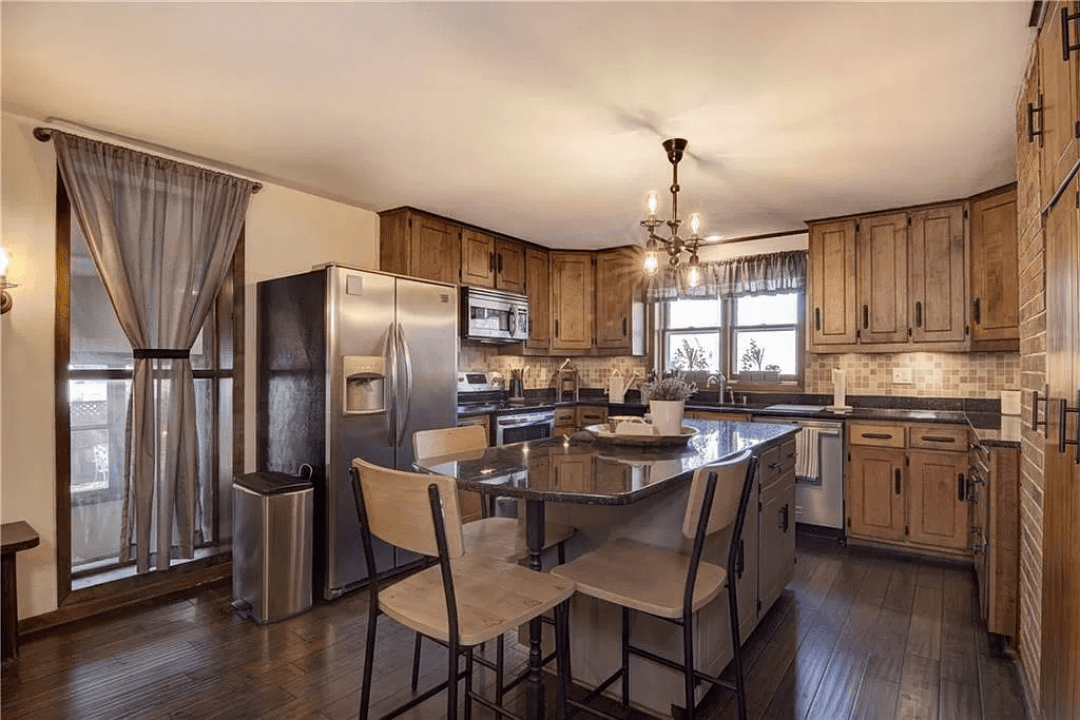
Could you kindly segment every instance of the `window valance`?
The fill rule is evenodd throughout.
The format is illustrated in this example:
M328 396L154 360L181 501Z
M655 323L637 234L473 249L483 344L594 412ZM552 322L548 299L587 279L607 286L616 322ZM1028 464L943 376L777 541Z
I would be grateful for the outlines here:
M804 249L774 253L745 256L722 261L701 263L701 281L695 288L687 285L682 265L677 270L667 266L661 266L656 275L644 278L641 285L642 298L647 302L669 300L679 298L698 298L735 297L754 294L771 294L806 290L807 253Z

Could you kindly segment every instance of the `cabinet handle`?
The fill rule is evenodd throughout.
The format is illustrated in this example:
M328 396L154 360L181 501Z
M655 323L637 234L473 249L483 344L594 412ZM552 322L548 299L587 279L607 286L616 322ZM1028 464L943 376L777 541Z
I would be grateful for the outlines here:
M1027 104L1027 128L1028 142L1031 143L1038 136L1039 148L1043 147L1044 126L1043 111L1043 97L1041 93L1038 96L1038 105L1037 107L1030 103ZM1036 131L1034 117L1037 113L1039 117L1039 126Z
M917 301L915 305L916 327L922 327L922 305L921 301Z
M815 308L815 329L819 332L821 329L821 312L820 308Z
M788 531L789 525L789 507L786 503L779 511L778 516L778 526L781 531L785 533Z
M965 474L961 472L962 473L958 473L958 481L957 490L958 500L962 502L965 501L966 497Z
M898 495L901 494L901 472L900 468L896 468L894 472L894 493Z
M868 328L868 305L864 304L862 309L863 311L863 328L866 329Z
M922 439L928 442L955 443L956 439L952 437L943 436L925 435Z
M892 439L893 436L889 433L867 432L861 433L861 437L867 439Z
M494 251L489 251L489 273L494 273L496 265L495 264L495 255Z
M503 271L503 257L501 253L497 253L497 272L501 275Z
M1070 58L1071 52L1075 50L1080 51L1080 42L1070 44L1068 25L1070 21L1080 18L1080 11L1072 15L1068 14L1068 4L1066 3L1061 9L1062 57L1063 55L1063 61L1068 62Z
M744 554L744 540L739 540L735 569L737 578L741 579L745 569Z
M1047 383L1044 387L1043 395L1040 399L1040 394L1037 389L1032 391L1032 406L1031 431L1038 431L1040 424L1044 428L1043 432L1044 438L1048 438L1049 391L1049 386ZM1038 408L1040 402L1044 404L1044 415L1043 420L1039 420Z
M973 311L973 319L976 324L981 324L981 304L979 298L972 299Z
M1066 399L1062 398L1059 402L1059 410L1058 451L1063 454L1066 449L1066 445L1073 445L1076 447L1075 460L1075 464L1080 464L1080 391L1076 392L1076 407L1068 407ZM1067 419L1068 414L1077 414L1077 419L1075 426L1074 439L1070 440L1066 439Z
M628 322L625 316L622 319L622 333L623 337L626 337L628 333Z

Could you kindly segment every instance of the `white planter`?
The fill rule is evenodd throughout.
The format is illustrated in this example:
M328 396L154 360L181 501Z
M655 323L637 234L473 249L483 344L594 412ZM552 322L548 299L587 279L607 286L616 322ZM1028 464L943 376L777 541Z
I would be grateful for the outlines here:
M668 400L649 400L652 423L658 434L670 436L681 434L685 401L681 400L672 401Z

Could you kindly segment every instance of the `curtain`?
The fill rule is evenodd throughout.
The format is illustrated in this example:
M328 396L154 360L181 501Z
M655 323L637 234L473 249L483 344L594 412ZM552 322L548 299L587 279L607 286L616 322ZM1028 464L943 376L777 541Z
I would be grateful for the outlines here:
M801 250L738 257L730 260L701 263L700 268L701 281L693 288L687 283L684 263L673 269L670 265L662 265L654 277L643 276L639 292L645 301L660 301L681 298L698 298L735 297L754 294L772 294L805 290L807 270L807 252Z
M201 506L197 475L194 382L188 355L227 273L255 183L89 139L52 130L61 175L80 228L133 354L133 376L127 414L127 433L120 562L127 562L135 552L138 573L149 572L152 549L156 551L156 569L169 567L175 545L178 558L193 558L196 537L207 530L210 509Z

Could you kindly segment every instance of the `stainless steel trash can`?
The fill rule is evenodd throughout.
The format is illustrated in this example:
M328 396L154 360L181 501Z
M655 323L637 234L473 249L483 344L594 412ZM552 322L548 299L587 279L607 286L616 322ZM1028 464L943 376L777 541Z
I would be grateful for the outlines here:
M236 477L233 484L233 530L232 551L233 573L233 607L242 613L248 613L259 624L278 621L306 611L312 604L312 548L313 486L309 479L282 473L256 472Z

